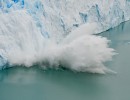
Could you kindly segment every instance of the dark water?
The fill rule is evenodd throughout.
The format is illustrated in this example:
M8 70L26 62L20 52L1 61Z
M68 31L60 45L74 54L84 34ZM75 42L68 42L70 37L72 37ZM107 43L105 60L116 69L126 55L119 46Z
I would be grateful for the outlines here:
M101 34L103 36L109 37L107 38L111 40L112 40L110 46L114 48L119 54L114 57L112 62L108 62L106 65L118 73L115 75L110 74L102 75L96 74L78 73L74 73L70 71L66 70L50 70L44 71L40 69L36 68L13 68L0 71L0 100L130 100L130 21L125 23L124 23L117 27Z

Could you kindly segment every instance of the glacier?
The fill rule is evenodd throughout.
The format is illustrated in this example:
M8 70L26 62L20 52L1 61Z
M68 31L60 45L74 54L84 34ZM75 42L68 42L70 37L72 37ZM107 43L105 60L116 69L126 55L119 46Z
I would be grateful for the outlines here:
M58 68L61 66L70 69L74 71L88 72L97 73L104 73L110 71L104 66L104 62L112 60L112 56L116 54L114 50L108 46L110 41L105 38L100 36L94 35L107 30L116 26L125 21L130 20L130 1L128 0L82 0L82 2L77 0L17 0L0 0L0 60L0 69L5 69L3 68L11 67L16 65L30 67L36 64L40 64L44 68Z

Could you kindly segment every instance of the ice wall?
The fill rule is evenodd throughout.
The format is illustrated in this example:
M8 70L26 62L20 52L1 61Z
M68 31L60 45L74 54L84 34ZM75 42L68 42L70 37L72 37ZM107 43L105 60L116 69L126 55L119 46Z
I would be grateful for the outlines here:
M57 38L57 40L61 40L60 39L68 34L77 27L83 24L87 23L91 24L92 23L96 23L98 27L97 28L93 33L98 33L114 27L118 25L122 22L126 21L130 19L130 1L128 0L83 0L79 2L78 0L33 0L1 0L0 6L3 12L8 12L21 9L26 9L34 19L37 23L37 26L40 27L41 31L46 37Z
M58 68L59 66L63 66L69 69L76 71L80 71L84 72L87 71L95 73L103 73L107 70L103 63L112 59L112 56L115 54L113 49L109 48L108 45L109 41L105 38L98 36L93 35L114 27L118 25L122 22L126 21L130 19L130 1L128 0L83 0L79 2L79 0L1 0L0 3L0 63L0 70L8 66L19 65L24 65L28 67L32 66L37 63L51 67Z
M98 25L98 27L96 31L95 29L95 33L107 30L107 29L112 28L127 20L129 20L130 16L130 1L126 0L81 0L83 1L75 0L44 0L43 2L44 6L45 12L44 11L45 16L50 16L46 18L48 19L46 20L50 20L52 26L51 31L48 27L47 30L51 32L49 33L55 32L64 33L65 35L67 34L74 29L79 26L86 23L97 23ZM51 27L50 25L46 25Z

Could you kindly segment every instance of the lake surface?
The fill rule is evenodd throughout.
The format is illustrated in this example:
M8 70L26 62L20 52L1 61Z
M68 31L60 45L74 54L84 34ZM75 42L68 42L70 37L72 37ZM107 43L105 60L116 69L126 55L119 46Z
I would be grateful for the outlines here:
M117 72L117 74L111 74L101 75L97 74L79 73L74 73L68 70L46 70L46 71L36 68L22 68L15 67L17 68L12 68L0 71L0 100L130 100L130 21L128 22L122 23L121 25L115 28L105 32L101 33L101 35L106 37L111 40L111 42L110 46L116 50L119 54L114 57L113 56L113 61L106 63L106 67L107 66L111 69Z

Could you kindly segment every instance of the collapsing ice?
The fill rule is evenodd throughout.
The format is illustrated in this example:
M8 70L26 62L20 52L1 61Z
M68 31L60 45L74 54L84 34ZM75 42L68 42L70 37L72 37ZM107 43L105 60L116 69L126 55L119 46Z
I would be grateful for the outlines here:
M107 24L106 25L105 19L95 20L92 23L91 17L92 18L95 18L92 13L98 12L97 14L100 19L101 15L99 13L99 9L100 9L97 3L96 6L88 7L88 9L91 8L88 15L80 12L79 14L82 21L82 23L76 19L73 22L73 18L67 19L67 15L63 16L59 15L54 15L56 14L55 9L60 10L59 6L55 6L56 2L45 0L44 1L36 0L28 2L23 0L3 0L0 4L0 20L1 18L0 25L0 67L1 69L5 68L8 64L9 67L16 65L23 65L27 67L30 67L38 63L42 67L53 68L57 68L61 66L74 71L100 73L111 72L104 66L104 62L112 60L112 56L116 54L114 50L108 47L109 40L105 38L100 36L92 35L93 34L103 31L111 27ZM122 21L121 19L120 22L116 23L112 27L121 22L125 19L125 15ZM91 18L86 19L90 13ZM67 21L70 21L70 27L68 23L64 23ZM52 10L53 6L56 7L54 10ZM71 26L71 23L73 23L73 26ZM63 12L65 10L62 8ZM97 9L94 11L95 7ZM9 5L11 6L6 6ZM128 16L127 19L128 21Z

